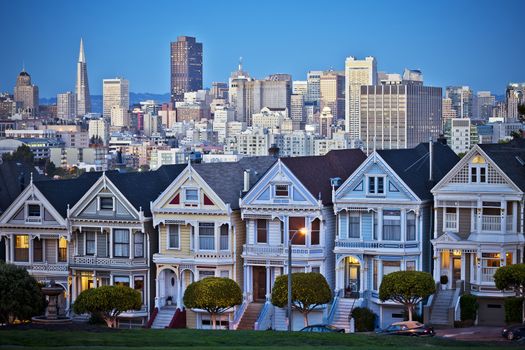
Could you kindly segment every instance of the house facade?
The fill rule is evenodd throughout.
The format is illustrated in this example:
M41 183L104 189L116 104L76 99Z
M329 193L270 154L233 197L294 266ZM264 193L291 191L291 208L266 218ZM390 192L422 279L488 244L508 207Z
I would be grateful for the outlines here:
M347 176L361 164L366 157L360 150L331 151L326 156L309 157L281 158L241 200L242 218L246 226L246 239L242 252L244 264L244 291L245 305L248 315L252 309L258 311L255 323L240 321L247 329L269 329L286 330L288 322L285 310L275 307L271 303L271 291L276 278L288 272L291 267L292 272L318 272L325 276L331 288L334 287L333 249L335 226L335 217L332 210L331 191L331 178ZM324 307L313 311L309 316L310 324L321 323L328 310ZM300 329L304 326L302 315L294 313L293 328ZM292 265L288 267L288 251L292 248ZM315 169L315 173L308 170Z
M499 325L504 323L504 297L513 295L511 292L497 290L492 276L499 267L523 262L524 241L523 230L523 213L525 182L525 144L520 141L512 141L508 144L496 144L476 145L460 161L433 189L434 199L434 231L432 243L434 254L434 277L437 282L446 275L448 282L442 288L449 290L460 289L460 293L469 293L476 296L479 305L477 323L481 325Z
M396 271L431 271L431 252L430 248L432 201L430 191L432 185L450 170L458 158L449 148L439 143L432 144L432 152L427 142L412 149L375 151L367 159L334 193L334 212L337 217L337 233L335 239L335 289L337 298L335 306L334 318L341 318L340 314L347 318L353 308L365 305L378 315L377 326L382 327L404 319L404 307L391 301L382 302L379 298L379 289L383 276ZM432 176L430 171L432 163Z

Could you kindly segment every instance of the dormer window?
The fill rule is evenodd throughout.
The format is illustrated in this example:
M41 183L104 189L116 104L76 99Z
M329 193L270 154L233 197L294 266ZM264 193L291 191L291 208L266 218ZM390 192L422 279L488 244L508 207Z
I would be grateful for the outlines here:
M375 195L382 195L386 192L384 191L385 185L384 187L385 181L385 177L383 176L368 176L368 194Z
M99 197L100 210L113 210L113 198L111 197Z
M28 207L28 217L41 217L41 206L38 204L28 204L27 209Z
M479 155L476 155L472 160L470 167L470 182L473 183L487 183L487 165L485 159Z
M275 185L275 196L278 197L289 197L289 186L285 184L277 184L279 185Z
M185 189L185 202L198 202L198 189L192 188L189 188Z

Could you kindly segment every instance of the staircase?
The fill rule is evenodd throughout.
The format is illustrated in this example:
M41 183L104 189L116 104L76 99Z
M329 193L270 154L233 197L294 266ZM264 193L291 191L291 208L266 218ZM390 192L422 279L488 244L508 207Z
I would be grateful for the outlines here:
M286 331L287 329L287 322L286 309L282 308L275 307L274 310L273 325L273 329L279 331Z
M172 306L165 306L160 309L159 310L157 315L151 327L153 329L163 329L169 326L174 316L176 311L176 306L174 305L170 305Z
M435 294L435 299L432 305L430 316L430 324L435 325L444 325L448 326L452 323L453 325L453 320L449 320L449 308L451 307L454 296L455 290L451 289L447 290L442 290Z
M241 319L237 328L239 330L254 330L254 325L257 320L262 309L265 303L259 303L253 302L248 305Z
M345 329L346 334L354 331L353 322L354 321L350 321L349 316L351 314L352 310L358 303L356 299L340 298L337 304L337 308L332 322L332 325L336 327Z

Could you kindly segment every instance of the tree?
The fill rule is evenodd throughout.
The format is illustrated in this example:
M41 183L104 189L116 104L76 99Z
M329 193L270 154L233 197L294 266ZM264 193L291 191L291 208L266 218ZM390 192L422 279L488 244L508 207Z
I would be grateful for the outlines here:
M423 299L435 293L435 282L429 273L416 271L397 271L384 276L379 290L379 297L381 301L391 300L403 304L407 309L409 316L409 321L412 321L413 313L413 308Z
M8 153L2 154L2 158L4 161L15 160L26 163L33 163L34 157L34 156L29 146L23 144L17 148L14 152L10 154Z
M316 307L330 302L332 295L330 288L324 276L319 273L292 273L292 308L300 312L303 316L305 326L308 326L308 314ZM286 306L288 302L288 275L283 275L278 277L275 281L271 296L273 305L281 308Z
M522 322L525 323L525 264L517 264L504 266L497 269L494 275L495 285L500 290L513 289L516 294L517 298L522 298Z
M12 264L7 264L0 261L0 323L4 323L8 324L17 319L23 321L28 320L33 316L43 314L45 304L45 300L36 280L30 276L26 269Z
M242 291L238 284L234 281L228 278L210 277L194 282L187 287L183 297L183 301L186 307L206 310L210 315L213 329L216 329L216 316L225 312L226 310L242 303Z
M110 328L115 328L118 316L123 312L130 310L139 310L142 304L141 296L139 292L126 286L101 286L101 287L85 290L78 296L73 306L74 312L78 314L88 313L93 314L99 314Z

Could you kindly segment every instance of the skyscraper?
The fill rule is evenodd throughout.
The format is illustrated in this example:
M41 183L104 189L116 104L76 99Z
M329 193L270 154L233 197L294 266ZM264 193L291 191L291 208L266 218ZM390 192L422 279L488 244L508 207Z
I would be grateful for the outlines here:
M171 96L172 102L183 101L185 92L195 91L202 89L203 83L202 52L202 43L198 43L194 37L180 36L176 42L171 42Z
M35 116L38 114L39 104L39 92L38 87L32 84L30 75L23 69L17 78L16 83L14 90L14 101L20 103L21 107L21 111L23 115L30 116Z
M374 57L369 56L362 60L358 60L353 57L348 57L345 62L345 131L350 133L351 138L355 139L359 138L360 130L360 93L362 85L377 85L377 62Z
M129 107L129 84L128 80L121 78L117 78L113 79L103 79L103 116L106 118L110 118L111 114L111 111L114 106L118 107L124 110L124 111L128 111Z
M77 73L76 90L75 90L77 97L77 115L82 116L86 114L91 112L91 102L90 98L89 89L87 69L87 65L84 50L83 42L82 37L80 41L80 45L79 56L77 66Z
M62 120L74 120L77 115L77 110L76 106L77 100L76 94L68 91L68 92L57 95L57 117Z
M342 73L334 71L327 71L320 75L320 110L323 111L325 107L329 107L332 115L335 119L344 118L345 116L345 97L344 93L345 85L345 77Z
M495 96L489 91L479 91L474 97L474 119L486 121L492 116L492 112L496 102Z
M472 90L467 86L448 86L446 89L446 97L452 99L452 108L456 111L458 118L472 118L473 114L473 97Z
M507 121L511 122L517 120L519 115L518 110L518 105L521 105L525 103L525 83L511 83L507 86L506 93L506 104L507 114L506 112Z

